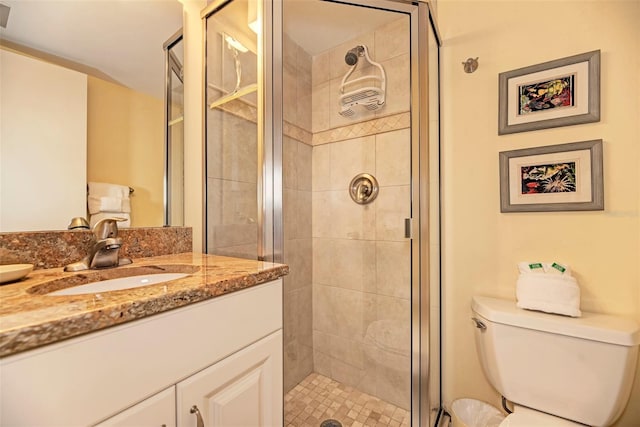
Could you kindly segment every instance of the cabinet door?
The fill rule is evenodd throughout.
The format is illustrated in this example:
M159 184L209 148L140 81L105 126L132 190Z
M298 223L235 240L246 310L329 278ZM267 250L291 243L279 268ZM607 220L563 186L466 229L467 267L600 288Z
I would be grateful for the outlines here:
M202 371L177 384L177 394L178 426L209 427L226 426L224 427L282 426L282 406L283 402L282 375L282 331L279 330Z
M175 401L175 388L173 386L157 394L118 414L96 425L95 427L175 427L176 423Z

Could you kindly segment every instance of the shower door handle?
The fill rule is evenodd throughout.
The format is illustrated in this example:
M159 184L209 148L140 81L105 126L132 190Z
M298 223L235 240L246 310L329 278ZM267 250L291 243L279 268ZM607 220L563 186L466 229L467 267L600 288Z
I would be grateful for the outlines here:
M411 218L405 218L404 223L405 228L404 237L410 239L414 238L413 237L413 219Z

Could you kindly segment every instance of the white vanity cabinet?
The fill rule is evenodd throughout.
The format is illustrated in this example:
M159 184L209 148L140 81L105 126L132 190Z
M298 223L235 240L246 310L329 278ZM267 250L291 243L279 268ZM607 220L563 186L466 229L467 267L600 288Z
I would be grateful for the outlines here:
M278 332L248 347L220 362L184 380L177 385L178 426L184 427L197 425L199 419L206 427L240 426L282 426L282 387L281 383L282 371L282 333Z
M205 426L237 425L256 426L282 426L282 280L267 283L174 310L5 358L0 361L0 426L7 426L156 426L197 426L198 414L202 417ZM195 404L199 414L190 410Z
M281 407L282 397L282 333L278 331L261 340L171 387L96 425L95 427L152 427L197 426L199 420L206 427L239 426L280 426L282 422Z

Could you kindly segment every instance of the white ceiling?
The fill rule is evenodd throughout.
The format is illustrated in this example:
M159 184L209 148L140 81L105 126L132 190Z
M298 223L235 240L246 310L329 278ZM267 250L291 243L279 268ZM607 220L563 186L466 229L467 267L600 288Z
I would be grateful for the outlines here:
M0 36L4 39L97 69L123 85L163 99L164 83L164 60L163 43L182 27L182 4L176 0L0 0L11 8L6 29L0 29Z
M4 39L97 69L123 85L162 99L164 87L164 57L162 44L182 26L182 4L177 0L0 0L11 8L7 28L0 28L0 36ZM315 55L397 18L397 14L373 9L313 0L284 0L285 30L291 38L310 54Z
M327 1L307 0L284 0L284 29L287 34L310 55L314 56L331 48L352 39L361 34L367 33L391 21L399 19L400 14L367 7L362 7L335 3Z

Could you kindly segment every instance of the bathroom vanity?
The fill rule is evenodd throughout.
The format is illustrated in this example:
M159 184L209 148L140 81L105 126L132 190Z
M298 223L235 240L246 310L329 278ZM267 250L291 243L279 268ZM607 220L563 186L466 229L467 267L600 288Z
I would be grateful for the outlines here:
M0 286L0 382L0 425L94 425L105 426L128 425L144 426L227 425L282 425L282 276L288 273L287 266L256 261L187 253L134 260L131 266L80 273L62 273L60 269L38 270L21 282ZM161 270L187 270L191 272L187 277L153 285L115 291L62 296L49 295L62 287L139 273L140 269Z

